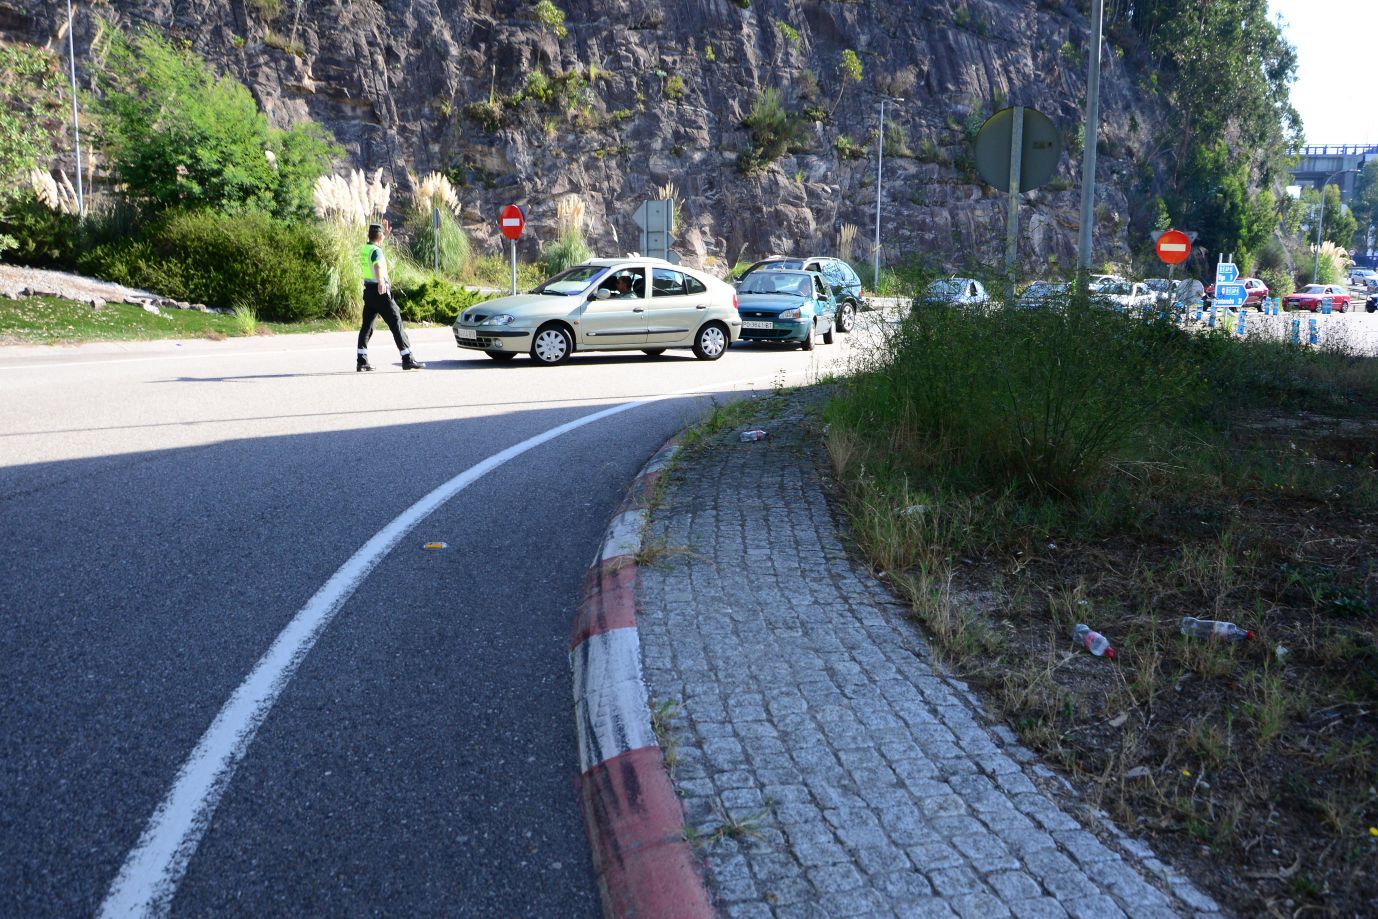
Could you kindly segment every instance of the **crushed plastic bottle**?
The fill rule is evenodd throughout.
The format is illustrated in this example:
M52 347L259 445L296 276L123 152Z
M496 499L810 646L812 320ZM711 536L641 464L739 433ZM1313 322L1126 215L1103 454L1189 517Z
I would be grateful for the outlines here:
M1188 616L1181 619L1179 629L1182 635L1197 638L1217 638L1233 642L1237 642L1255 638L1255 633L1251 630L1244 629L1231 622L1195 618Z
M768 431L759 430L744 431L740 433L740 442L753 442L763 440L768 436Z
M1082 646L1090 653L1096 656L1104 656L1112 660L1116 658L1116 652L1107 638L1100 633L1093 630L1086 624L1077 624L1074 629L1073 636L1074 642Z

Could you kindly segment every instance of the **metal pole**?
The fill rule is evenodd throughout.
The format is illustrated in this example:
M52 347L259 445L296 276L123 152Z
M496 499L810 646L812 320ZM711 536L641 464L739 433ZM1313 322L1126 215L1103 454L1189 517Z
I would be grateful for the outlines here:
M1005 256L1005 265L1007 277L1006 299L1012 303L1015 295L1017 266L1018 218L1018 209L1022 163L1022 152L1024 107L1016 105L1013 110L1013 120L1011 136L1009 193L1007 225L1007 242Z
M884 116L885 99L883 96L880 102L880 121L878 134L877 189L875 236L873 255L873 288L878 294L879 288L880 223L881 217L882 168L883 158L883 140L885 127Z
M1087 102L1083 159L1080 233L1079 242L1079 287L1085 289L1091 266L1094 195L1099 112L1100 56L1103 20L1103 0L1092 0L1091 27L1091 45L1089 53Z
M511 291L512 295L517 295L517 273L516 250L516 239L510 240L511 252Z
M82 174L77 94L77 83L74 52L73 19L71 0L67 0L69 52L72 98L72 113L75 143L76 165L75 169L76 177L76 187L79 205L79 216L84 217L85 213L84 194Z
M1322 232L1324 220L1324 192L1326 185L1333 176L1326 179L1321 185L1320 194L1319 216L1318 220L1317 233L1313 266L1313 285L1318 283L1319 254L1322 241Z

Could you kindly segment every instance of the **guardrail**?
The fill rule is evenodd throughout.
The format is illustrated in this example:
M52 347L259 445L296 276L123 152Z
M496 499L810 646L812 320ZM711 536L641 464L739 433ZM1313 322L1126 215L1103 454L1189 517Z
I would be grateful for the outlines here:
M1308 145L1301 148L1300 156L1340 156L1370 154L1378 154L1378 145L1356 144L1345 144L1341 145Z

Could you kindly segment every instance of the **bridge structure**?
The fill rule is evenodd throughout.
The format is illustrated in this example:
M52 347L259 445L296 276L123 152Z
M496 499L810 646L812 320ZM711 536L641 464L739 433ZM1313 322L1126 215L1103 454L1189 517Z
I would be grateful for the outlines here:
M1338 172L1351 169L1360 170L1370 161L1378 162L1378 144L1344 144L1340 145L1309 145L1302 148L1297 162L1291 171L1297 185L1319 188L1326 179ZM1358 175L1352 172L1336 176L1334 183L1340 190L1341 200L1347 204L1352 200Z

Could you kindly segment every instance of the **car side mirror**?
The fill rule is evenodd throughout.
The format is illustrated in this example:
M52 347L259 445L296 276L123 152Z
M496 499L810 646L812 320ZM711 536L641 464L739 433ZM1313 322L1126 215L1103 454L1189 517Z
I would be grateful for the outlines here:
M605 288L599 288L594 294L594 299L601 300L607 300L611 298L612 292Z

